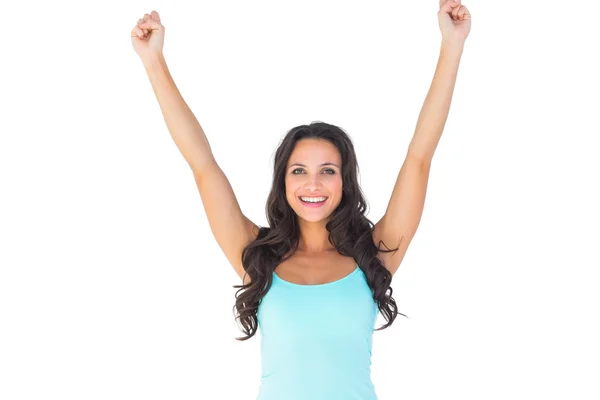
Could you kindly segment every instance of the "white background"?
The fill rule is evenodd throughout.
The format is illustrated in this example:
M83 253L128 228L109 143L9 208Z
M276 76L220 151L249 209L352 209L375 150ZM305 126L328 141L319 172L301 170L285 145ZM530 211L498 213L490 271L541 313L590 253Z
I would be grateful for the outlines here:
M408 2L276 1L170 1L44 2L2 6L0 154L0 399L255 399L260 381L260 338L237 342L242 333L233 317L235 286L241 283L213 238L191 171L170 136L143 65L132 47L129 33L138 19L156 9L166 29L164 55L174 80L208 136L214 155L233 187L244 214L259 225L266 226L265 203L270 188L274 150L289 128L319 120L345 128L355 144L360 168L360 182L369 202L368 218L375 224L384 212L433 77L441 45L437 0ZM424 213L418 232L392 284L401 315L389 329L374 333L372 379L380 399L600 399L599 291L599 121L598 3L592 2L464 2L472 14L472 30L466 42L448 119L433 161ZM386 322L380 314L376 327Z

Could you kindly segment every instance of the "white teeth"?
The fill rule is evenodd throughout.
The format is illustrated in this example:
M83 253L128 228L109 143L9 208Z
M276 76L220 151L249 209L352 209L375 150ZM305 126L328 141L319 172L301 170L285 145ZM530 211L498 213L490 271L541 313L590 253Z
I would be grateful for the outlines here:
M302 200L306 202L311 202L315 203L316 202L321 202L325 200L326 200L327 197L300 197L301 199Z

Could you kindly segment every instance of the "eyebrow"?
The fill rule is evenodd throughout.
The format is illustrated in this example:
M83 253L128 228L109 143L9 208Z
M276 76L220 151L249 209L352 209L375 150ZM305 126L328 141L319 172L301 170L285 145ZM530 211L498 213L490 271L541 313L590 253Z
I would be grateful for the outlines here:
M322 163L320 166L332 165L337 167L338 168L340 167L337 164L329 162L325 162L327 163ZM306 165L299 163L293 163L295 164L291 164L288 168L291 168L293 166L297 166L306 167Z

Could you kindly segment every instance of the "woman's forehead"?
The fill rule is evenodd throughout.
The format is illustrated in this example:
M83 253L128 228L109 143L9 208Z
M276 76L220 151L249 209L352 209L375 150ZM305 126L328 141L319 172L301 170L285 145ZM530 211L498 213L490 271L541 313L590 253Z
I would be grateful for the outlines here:
M326 141L320 140L302 140L297 143L291 155L288 164L301 163L305 164L307 163L320 164L326 162L330 162L339 165L341 158L338 149L332 144Z

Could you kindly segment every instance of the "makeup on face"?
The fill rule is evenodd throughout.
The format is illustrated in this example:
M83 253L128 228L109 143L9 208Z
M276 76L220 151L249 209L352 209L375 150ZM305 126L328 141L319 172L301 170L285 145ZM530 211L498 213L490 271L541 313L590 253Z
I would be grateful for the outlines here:
M298 197L301 203L305 206L311 208L317 208L323 205L324 205L328 198L329 197L323 196L303 196L299 197ZM317 202L313 200L311 201L306 201L301 198L302 197L307 198L313 197L315 199L320 198L324 198L324 200L320 201Z

